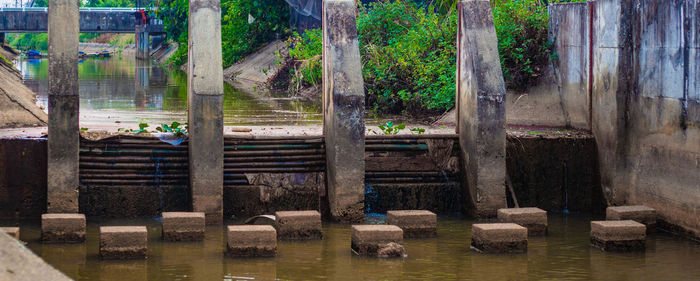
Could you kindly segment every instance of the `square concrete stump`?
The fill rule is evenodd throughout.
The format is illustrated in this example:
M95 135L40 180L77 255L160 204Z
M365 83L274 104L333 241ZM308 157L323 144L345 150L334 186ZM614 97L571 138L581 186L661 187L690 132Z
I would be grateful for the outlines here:
M645 249L646 227L641 223L631 220L619 220L615 221L591 221L591 227L590 240L592 245L604 251L626 251L643 250Z
M43 214L41 223L42 233L41 232L42 241L46 243L79 243L85 241L86 231L86 219L84 214L64 213L58 214Z
M228 254L234 257L273 257L276 255L277 247L277 233L274 227L267 225L230 225L227 230L227 248Z
M437 233L437 216L433 212L425 210L393 210L387 212L386 222L390 225L395 225L401 228L404 233L404 238L417 238L434 237Z
M547 235L548 222L547 217L547 212L538 208L531 207L529 208L509 208L499 209L497 213L498 221L505 223L514 223L527 228L529 236Z
M606 220L633 220L640 223L644 224L648 233L654 232L656 228L657 216L655 209L640 205L635 206L624 206L608 207L606 210Z
M205 227L205 212L162 212L162 234L163 240L170 241L200 241L204 239Z
M141 259L146 258L147 250L147 228L144 226L104 226L100 228L100 246L99 250L100 256L104 259Z
M308 210L306 211L279 211L275 213L277 234L280 239L287 240L300 240L323 239L321 215L318 211L312 210Z
M527 251L528 236L527 228L514 223L486 223L482 224L472 224L472 234L471 247L477 251L487 253L523 253Z
M393 225L353 225L351 228L351 249L357 254L363 256L381 256L380 252L388 246L390 247L396 245L401 247L401 255L403 255L403 247L401 246L403 241L403 230L397 226Z
M0 227L0 231L4 232L10 236L13 237L18 240L20 239L20 228L18 227Z

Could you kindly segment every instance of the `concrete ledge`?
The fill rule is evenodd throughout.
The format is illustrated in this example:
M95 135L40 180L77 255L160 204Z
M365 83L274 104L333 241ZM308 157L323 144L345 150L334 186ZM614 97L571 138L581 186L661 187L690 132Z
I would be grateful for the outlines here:
M232 225L227 227L227 250L228 254L234 257L272 257L276 255L277 249L277 233L274 227L267 225Z
M656 228L657 218L656 210L655 209L640 205L634 206L622 206L608 207L606 210L606 220L633 220L637 222L641 223L645 225L647 229L647 233L655 232Z
M590 239L592 246L599 248L604 251L626 251L641 250L645 249L646 228L643 224L630 220L620 220L616 221L591 221L591 228Z
M0 227L0 232L4 232L10 236L18 240L20 239L20 228L18 227Z
M162 234L163 240L170 241L200 241L204 239L205 227L205 214L202 212L162 212Z
M425 210L395 210L391 211L387 211L386 223L390 225L396 225L402 229L404 238L416 238L435 237L437 234L437 216L433 212Z
M472 233L471 248L479 252L490 253L523 253L527 251L528 233L526 228L517 224L511 223L487 223L483 224L472 224Z
M318 211L312 210L308 210L306 211L281 211L275 212L277 234L280 239L287 240L323 239L321 215Z
M43 214L41 224L42 232L41 236L44 243L79 243L85 241L86 229L86 219L84 214L64 213L58 214Z
M351 249L357 254L363 256L379 256L380 252L382 249L395 244L401 245L403 241L403 230L397 226L393 225L353 225L351 228Z
M497 213L498 221L506 223L514 223L527 228L529 236L546 235L548 225L547 216L547 212L538 208L505 208L503 209L499 209Z
M5 233L0 232L0 280L25 281L43 280L62 281L72 280L48 264L30 250L17 241Z
M144 226L105 226L100 228L100 246L99 250L100 256L104 259L133 259L146 258L147 250L147 228Z

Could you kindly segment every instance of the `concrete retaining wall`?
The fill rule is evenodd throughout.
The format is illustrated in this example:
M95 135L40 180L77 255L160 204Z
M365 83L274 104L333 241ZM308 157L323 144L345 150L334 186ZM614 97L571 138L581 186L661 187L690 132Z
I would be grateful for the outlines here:
M601 182L607 201L612 205L643 204L657 209L662 219L692 236L700 237L700 75L699 4L698 0L599 0L592 3L592 13L587 15L584 4L553 5L550 9L552 17L550 26L559 26L553 32L558 35L554 45L560 55L559 65L561 81L574 81L584 78L585 52L577 42L586 16L590 17L592 52L591 123L598 147L601 178ZM587 83L575 83L576 87L565 87L568 97L582 92ZM560 59L565 56L582 59ZM568 36L561 33L568 29Z

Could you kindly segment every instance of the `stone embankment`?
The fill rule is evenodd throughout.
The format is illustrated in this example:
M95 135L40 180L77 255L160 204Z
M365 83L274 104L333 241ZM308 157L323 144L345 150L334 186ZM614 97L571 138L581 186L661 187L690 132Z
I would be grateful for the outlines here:
M47 115L36 103L36 94L26 86L23 83L20 72L10 63L4 60L0 59L0 128L11 128L24 127L47 126ZM0 49L0 54L8 60L14 59L15 54L4 49Z

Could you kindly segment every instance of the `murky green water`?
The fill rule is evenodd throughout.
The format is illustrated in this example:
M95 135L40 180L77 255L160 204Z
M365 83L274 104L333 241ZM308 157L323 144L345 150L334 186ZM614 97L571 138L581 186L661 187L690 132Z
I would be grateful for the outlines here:
M146 61L138 61L125 56L124 58L96 59L87 59L79 62L80 122L82 127L98 126L107 123L123 124L125 128L132 128L141 120L151 124L169 123L173 121L186 122L187 96L186 75L183 71L166 69ZM321 124L320 105L307 102L297 99L261 93L251 94L238 91L225 82L224 103L224 117L225 125L298 125ZM24 59L15 64L20 70L27 86L37 93L39 105L47 106L48 92L47 71L48 59L32 60Z
M224 227L208 227L205 241L184 243L164 242L160 240L160 226L156 220L131 220L89 221L87 242L83 244L40 244L40 230L38 222L22 222L22 240L29 242L27 246L54 266L76 280L700 280L700 244L663 233L652 234L648 237L646 252L626 253L606 253L589 246L589 218L584 216L549 215L549 236L530 238L527 254L479 254L468 249L472 221L456 217L439 217L438 238L410 240L404 242L408 257L395 259L364 258L352 255L350 248L350 226L343 224L324 224L325 240L305 242L279 242L277 258L232 258L225 255L225 240ZM103 225L139 225L148 225L149 236L148 259L136 261L101 261L98 256L98 226Z

